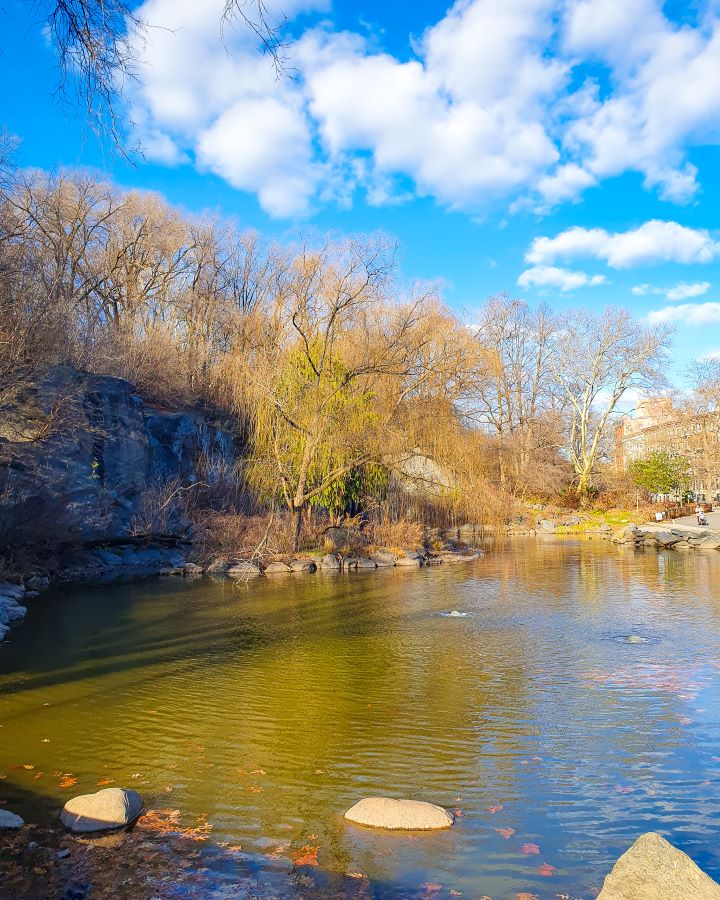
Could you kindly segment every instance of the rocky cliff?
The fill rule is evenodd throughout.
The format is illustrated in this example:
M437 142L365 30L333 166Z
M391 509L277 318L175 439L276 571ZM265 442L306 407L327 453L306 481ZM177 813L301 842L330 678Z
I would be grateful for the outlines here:
M206 411L163 409L142 401L129 381L55 366L23 384L0 407L0 546L29 542L119 539L141 528L153 500L176 485L189 485L207 476L213 469L233 464L239 451L232 421L211 416ZM164 520L162 530L177 528L181 523L173 522Z

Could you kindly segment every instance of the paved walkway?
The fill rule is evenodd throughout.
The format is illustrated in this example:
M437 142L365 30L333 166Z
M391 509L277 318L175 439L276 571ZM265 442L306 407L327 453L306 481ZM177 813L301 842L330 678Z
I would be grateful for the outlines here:
M667 522L668 525L692 525L697 526L697 518L693 515L672 520ZM710 513L706 513L708 524L711 529L720 530L720 512L714 512Z

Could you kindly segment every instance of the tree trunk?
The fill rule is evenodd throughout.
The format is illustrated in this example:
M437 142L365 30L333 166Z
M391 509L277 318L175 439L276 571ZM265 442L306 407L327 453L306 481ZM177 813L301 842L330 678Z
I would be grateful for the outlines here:
M302 529L302 520L303 506L295 506L293 509L293 548L294 552L298 552L300 549L300 544Z

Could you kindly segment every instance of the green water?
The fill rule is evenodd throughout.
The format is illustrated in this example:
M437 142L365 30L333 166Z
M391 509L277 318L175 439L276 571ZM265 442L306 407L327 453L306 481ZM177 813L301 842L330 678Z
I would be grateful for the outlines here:
M519 539L473 563L425 569L289 576L255 581L238 589L224 582L163 579L55 590L34 600L27 620L0 650L0 800L32 821L51 821L68 796L95 790L101 780L138 789L152 806L178 809L189 826L206 813L212 842L237 846L237 870L250 868L261 879L292 870L292 856L303 845L318 846L318 868L311 873L321 886L342 892L343 872L364 873L364 896L449 896L514 898L517 892L590 898L617 856L642 832L657 829L693 856L715 878L720 871L720 554L638 551L592 541ZM359 798L376 794L429 800L463 812L452 831L416 836L376 833L345 824L341 814ZM215 896L230 896L234 872L227 864L214 883ZM468 616L448 619L440 613L457 609ZM521 853L525 844L537 844L540 853ZM495 829L515 829L507 839Z

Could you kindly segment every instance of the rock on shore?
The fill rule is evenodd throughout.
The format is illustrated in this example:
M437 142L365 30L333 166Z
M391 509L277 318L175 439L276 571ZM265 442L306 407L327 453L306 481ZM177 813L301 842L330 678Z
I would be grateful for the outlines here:
M611 872L606 878L598 900L680 900L720 900L720 886L707 875L684 853L676 848L657 833L650 832L641 836L617 861Z
M143 810L143 800L134 790L115 788L107 788L92 794L81 795L70 800L66 803L60 816L62 823L73 832L94 832L121 828L133 822Z
M446 829L453 825L455 817L444 808L428 802L404 799L376 798L363 798L344 814L346 819L357 824L388 830L401 830L420 831Z

